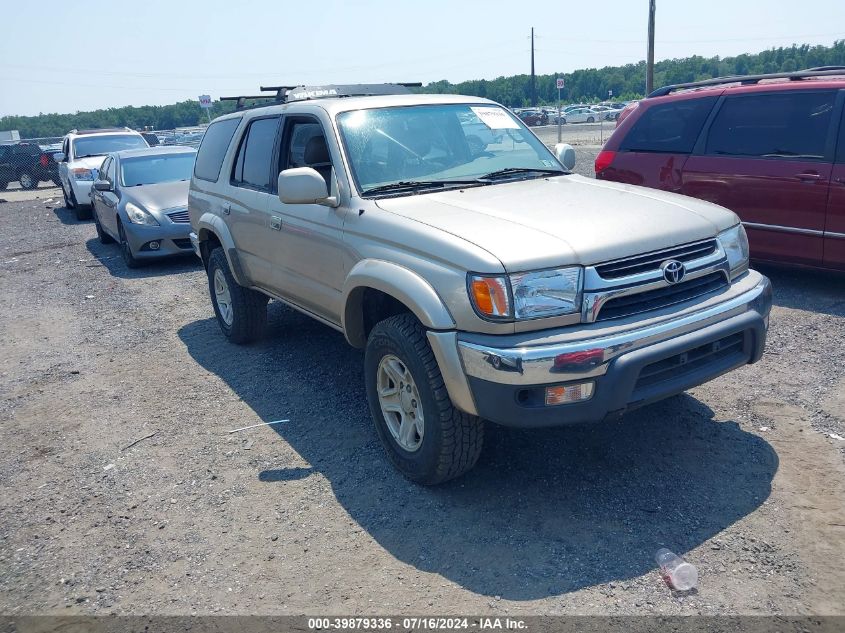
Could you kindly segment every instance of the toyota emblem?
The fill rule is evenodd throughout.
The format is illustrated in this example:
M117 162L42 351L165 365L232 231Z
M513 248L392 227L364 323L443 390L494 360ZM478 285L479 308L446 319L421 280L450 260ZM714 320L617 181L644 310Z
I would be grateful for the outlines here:
M684 278L686 270L684 265L682 262L675 260L667 260L661 264L660 268L666 281L670 284L677 284Z

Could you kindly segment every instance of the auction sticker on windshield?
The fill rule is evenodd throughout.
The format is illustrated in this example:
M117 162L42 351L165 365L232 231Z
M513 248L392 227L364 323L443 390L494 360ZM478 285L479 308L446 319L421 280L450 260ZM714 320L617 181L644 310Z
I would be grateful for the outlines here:
M476 116L491 129L519 129L519 124L511 118L506 111L498 107L471 107L470 108Z

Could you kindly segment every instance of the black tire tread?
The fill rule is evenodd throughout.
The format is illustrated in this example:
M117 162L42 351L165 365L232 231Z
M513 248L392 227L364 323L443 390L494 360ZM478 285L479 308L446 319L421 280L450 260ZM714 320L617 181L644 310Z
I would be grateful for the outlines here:
M411 344L420 359L425 370L427 383L433 394L438 411L438 418L443 438L437 467L433 473L417 482L427 485L436 485L458 477L472 468L476 463L481 453L483 445L484 425L483 420L459 410L452 403L434 354L428 342L426 330L413 314L407 313L387 318L376 325L373 332L377 334L382 332L391 337L390 329L394 331ZM393 454L388 453L393 461Z
M260 292L242 286L234 279L229 268L228 261L222 247L216 247L209 256L208 263L209 291L213 307L222 331L229 341L236 344L244 344L256 341L263 337L267 323L267 309L268 297ZM213 276L215 268L221 268L226 278L233 304L234 317L232 326L228 329L220 318L214 297L213 284Z

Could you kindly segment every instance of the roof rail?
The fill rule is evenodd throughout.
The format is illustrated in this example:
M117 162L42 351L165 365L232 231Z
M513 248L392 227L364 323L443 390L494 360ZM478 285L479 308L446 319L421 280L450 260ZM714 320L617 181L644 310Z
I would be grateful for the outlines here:
M130 128L125 126L123 127L104 128L98 129L87 129L83 130L73 129L68 132L71 134L83 135L113 132L135 131Z
M272 100L277 103L285 103L324 98L336 98L358 96L371 96L405 94L410 94L409 88L422 87L422 82L398 82L394 83L374 84L359 84L308 86L303 85L295 86L260 86L261 92L275 92L275 95L262 95L227 97L221 97L220 101L236 101L236 109L240 110L255 107L260 107L269 104L257 104L250 106L246 106L246 100Z
M738 83L745 85L752 85L764 80L777 79L788 79L794 81L814 77L845 75L845 66L826 66L791 72L750 75L740 75L721 77L699 81L665 86L651 92L646 98L650 98L668 95L674 91L687 89Z
M236 101L236 110L240 110L247 109L246 102L248 100L267 100L271 99L276 100L272 95L253 95L251 96L242 96L220 97L219 101ZM258 104L262 106L269 104ZM248 107L259 107L254 105Z

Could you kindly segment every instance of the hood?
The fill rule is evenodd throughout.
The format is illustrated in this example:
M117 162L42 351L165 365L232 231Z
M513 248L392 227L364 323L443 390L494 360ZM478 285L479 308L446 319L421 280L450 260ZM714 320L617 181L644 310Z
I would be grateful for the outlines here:
M99 169L106 157L104 154L99 156L91 156L83 158L75 159L69 164L70 169L78 168L95 169Z
M590 265L709 238L739 222L735 214L719 206L688 197L647 188L595 180L575 175L568 175L411 196L378 200L377 204L383 209L458 236L486 250L499 259L509 272L573 264Z
M182 206L187 206L188 202L189 180L163 183L121 188L124 201L130 201L152 212Z

